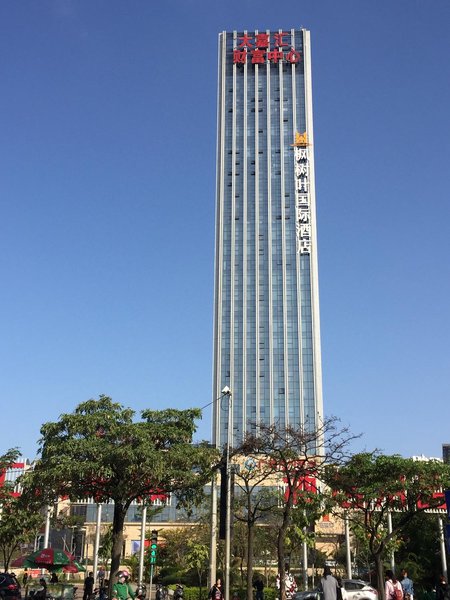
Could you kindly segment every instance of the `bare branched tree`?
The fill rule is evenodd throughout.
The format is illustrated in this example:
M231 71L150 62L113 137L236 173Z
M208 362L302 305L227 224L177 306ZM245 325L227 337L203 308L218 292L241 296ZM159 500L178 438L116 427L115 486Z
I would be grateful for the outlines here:
M276 423L268 425L259 423L253 428L254 432L247 435L244 441L237 451L242 455L255 457L266 481L276 480L283 489L283 496L279 513L279 520L277 540L277 551L278 569L280 576L280 599L286 600L285 577L285 548L288 531L293 519L293 512L307 494L306 490L315 482L317 488L314 493L321 493L318 482L322 481L322 473L329 464L338 465L344 463L349 457L349 443L360 436L352 435L347 427L341 428L339 420L334 416L323 421L316 427L305 425L297 425L281 426Z

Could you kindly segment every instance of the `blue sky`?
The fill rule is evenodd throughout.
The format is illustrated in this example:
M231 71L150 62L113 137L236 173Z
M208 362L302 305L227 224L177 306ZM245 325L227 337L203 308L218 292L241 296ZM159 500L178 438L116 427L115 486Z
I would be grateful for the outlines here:
M219 30L305 27L311 30L312 44L322 344L325 411L364 436L357 447L380 448L388 453L440 455L442 442L450 441L450 237L450 71L449 0L300 0L296 2L187 0L1 0L0 11L0 377L2 416L2 451L18 444L26 457L34 458L41 424L102 393L134 409L203 406L211 401L217 37ZM210 437L210 409L206 409L198 436Z

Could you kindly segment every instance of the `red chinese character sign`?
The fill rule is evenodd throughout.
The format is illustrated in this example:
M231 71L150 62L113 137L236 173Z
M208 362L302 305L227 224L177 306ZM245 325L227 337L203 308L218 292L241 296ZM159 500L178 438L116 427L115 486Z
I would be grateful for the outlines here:
M288 43L291 35L287 32L272 33L274 34L262 33L258 33L253 36L247 33L237 37L233 51L233 64L239 65L250 64L275 64L284 63L296 65L302 60L301 52L296 49Z

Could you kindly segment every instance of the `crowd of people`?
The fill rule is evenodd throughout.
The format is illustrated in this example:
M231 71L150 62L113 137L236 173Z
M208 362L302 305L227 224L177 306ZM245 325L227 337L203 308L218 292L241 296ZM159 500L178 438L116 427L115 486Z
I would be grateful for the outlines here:
M385 600L415 600L414 584L406 569L402 569L400 580L396 577L393 571L388 569L385 573ZM348 600L347 592L340 577L333 575L330 566L325 566L319 587L324 600ZM130 573L126 570L122 570L117 573L117 581L113 584L111 600L140 600L144 597L140 595L139 590L134 590L130 581ZM95 587L96 581L92 572L88 573L84 581L83 590L83 600L91 600L95 595L100 600L106 600L109 581L105 577L104 571L99 571L97 578L98 587ZM445 577L441 576L434 589L432 598L436 600L450 600L450 587ZM285 565L285 582L286 600L293 600L298 589L295 577L290 573L289 565ZM224 600L224 591L220 577L213 585L209 591L208 600ZM48 597L47 580L41 576L38 587L34 590L34 598L44 600ZM256 575L253 586L255 590L255 600L264 600L264 583L260 575ZM24 587L30 582L31 578L25 570L22 580ZM58 583L58 577L54 572L50 579L50 583ZM275 586L280 590L280 577L278 575ZM233 600L239 600L237 594L232 596ZM15 574L9 574L17 581Z

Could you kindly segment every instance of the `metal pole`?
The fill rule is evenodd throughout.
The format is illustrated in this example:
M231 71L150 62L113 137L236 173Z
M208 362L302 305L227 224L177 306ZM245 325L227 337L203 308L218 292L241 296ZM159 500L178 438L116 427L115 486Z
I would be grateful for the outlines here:
M97 505L97 514L95 536L94 550L93 563L93 568L94 578L97 578L98 568L98 557L100 545L101 521L102 510L102 506L99 502Z
M439 515L438 519L439 535L440 547L441 561L442 569L442 573L447 581L447 565L446 552L445 543L444 530L443 519Z
M51 506L47 504L46 511L45 529L44 532L44 548L47 548L49 544L50 526L50 522Z
M344 518L345 526L346 553L347 575L347 579L352 579L352 570L351 557L350 534L350 530L349 525L348 514L346 513Z
M149 599L152 600L152 592L153 578L154 566L152 563L150 566L149 589Z
M391 512L388 512L387 515L388 530L388 534L392 534L392 516ZM392 551L390 559L391 569L395 574L395 556L394 551Z
M210 559L209 582L209 590L213 586L216 580L217 558L217 486L217 474L214 472L211 482L211 520L210 543Z
M308 590L308 548L307 543L305 540L303 543L303 580L304 590Z
M144 564L145 539L146 526L147 516L147 507L148 506L144 505L142 510L141 531L140 543L139 562L139 577L138 581L140 586L143 582Z
M232 396L230 392L225 395L228 395L228 429L226 453L227 496L226 501L226 514L225 559L225 589L224 600L230 600L230 565L231 543L231 476L230 453L230 449L232 442L233 425L232 420Z
M48 548L49 544L50 526L51 505L47 505L46 508L46 518L45 522L44 539L44 544L43 548ZM41 575L44 575L46 569L42 568L41 571Z

